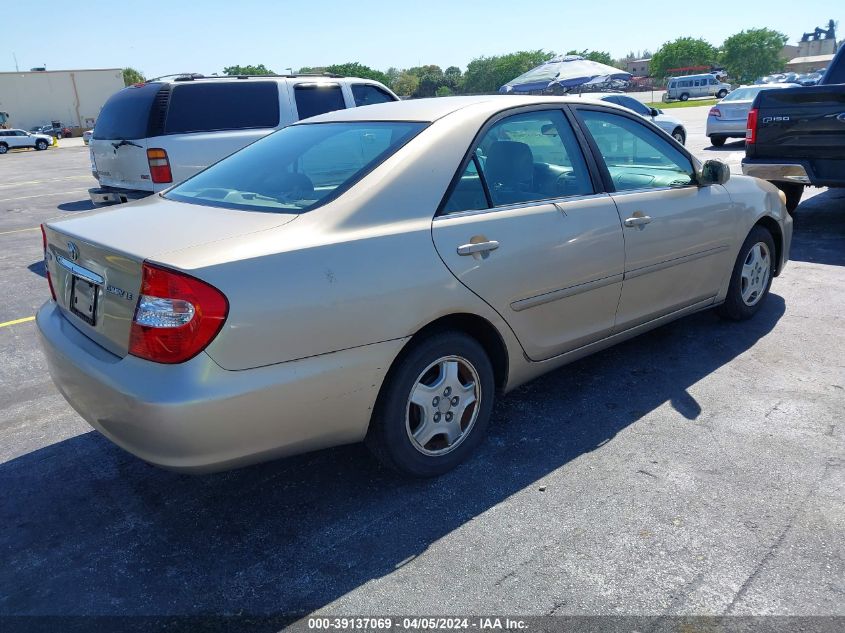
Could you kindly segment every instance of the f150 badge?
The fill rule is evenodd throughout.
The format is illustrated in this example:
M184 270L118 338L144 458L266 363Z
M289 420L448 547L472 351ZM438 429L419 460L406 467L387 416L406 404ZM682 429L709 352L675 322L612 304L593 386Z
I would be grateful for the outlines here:
M780 122L786 122L790 121L790 116L771 116L769 117L764 117L762 121L763 123Z

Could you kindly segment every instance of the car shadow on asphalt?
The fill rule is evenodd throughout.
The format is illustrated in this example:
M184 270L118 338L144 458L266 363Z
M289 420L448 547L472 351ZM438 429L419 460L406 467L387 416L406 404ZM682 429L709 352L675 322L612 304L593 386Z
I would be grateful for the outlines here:
M832 265L845 266L845 189L829 189L804 200L793 213L793 241L790 256L790 260Z
M403 479L378 467L360 445L337 448L215 475L188 476L157 469L120 450L96 432L85 433L0 464L0 551L5 561L0 569L0 614L300 614L321 608L371 580L390 575L446 535L582 455L597 450L648 413L669 402L693 425L703 410L687 389L748 350L773 329L785 311L785 300L772 293L753 320L740 323L722 321L710 311L693 315L541 377L501 399L495 409L488 439L471 460L441 478L421 481ZM633 459L629 465L632 476L644 465Z
M56 206L59 210L67 212L75 212L92 210L97 208L91 200L80 200L78 201L62 203Z
M745 140L737 140L739 141L727 142L722 146L718 147L712 145L704 148L704 151L715 152L730 152L745 151Z

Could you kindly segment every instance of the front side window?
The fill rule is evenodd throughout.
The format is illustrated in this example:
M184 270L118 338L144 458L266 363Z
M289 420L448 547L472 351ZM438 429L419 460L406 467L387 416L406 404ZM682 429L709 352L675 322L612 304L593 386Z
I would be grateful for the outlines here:
M346 107L340 86L336 84L297 84L294 89L295 100L300 120L328 112L344 109Z
M169 191L164 197L178 201L234 209L287 213L298 213L312 209L338 196L406 143L426 126L422 122L347 122L290 126L260 140L205 170Z
M596 144L600 155L609 173L616 191L650 188L677 187L695 184L694 169L689 159L662 137L641 123L617 114L582 109L579 114Z
M390 94L374 85L366 84L353 84L351 87L356 106L362 106L395 101L396 99Z
M165 134L175 134L227 130L273 128L278 126L280 119L279 94L276 82L244 80L204 83L187 83L173 87L166 118Z
M479 143L476 154L494 206L594 193L585 161L571 127L560 110L544 110L510 116L499 121L490 128Z

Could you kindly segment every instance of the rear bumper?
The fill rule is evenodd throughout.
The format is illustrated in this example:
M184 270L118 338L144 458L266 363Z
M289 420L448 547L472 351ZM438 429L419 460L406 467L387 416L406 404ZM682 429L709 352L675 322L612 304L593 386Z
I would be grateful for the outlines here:
M722 120L708 116L706 126L706 136L710 137L714 135L727 137L744 138L746 135L746 120L742 119L730 120Z
M767 159L743 158L742 163L743 174L756 177L773 182L782 182L825 187L845 187L845 171L836 167L832 161L827 164L816 164L815 169L813 161L800 159ZM825 175L819 175L819 170ZM832 174L838 174L831 179Z
M118 204L140 199L147 197L155 192L148 191L125 189L105 186L94 188L88 190L91 201L96 205Z
M359 441L366 435L371 411L388 368L405 340L384 342L310 358L242 371L223 370L205 352L183 364L163 365L128 356L121 358L106 351L73 327L50 300L37 313L38 331L53 381L69 403L92 426L122 448L151 463L174 470L193 472L212 472L320 448Z

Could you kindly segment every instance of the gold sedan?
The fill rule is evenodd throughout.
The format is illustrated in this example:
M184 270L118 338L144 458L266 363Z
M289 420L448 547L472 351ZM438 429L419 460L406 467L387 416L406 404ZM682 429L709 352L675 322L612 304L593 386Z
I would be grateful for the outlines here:
M45 256L52 296L37 314L39 330L55 384L81 416L117 444L155 465L190 471L220 470L289 454L364 440L384 463L412 476L434 476L457 466L484 439L495 396L561 365L693 312L713 308L732 320L753 317L788 259L792 225L778 190L764 181L729 174L726 166L713 160L702 165L671 137L626 109L585 99L484 96L405 101L330 113L283 128L156 197L43 225Z

